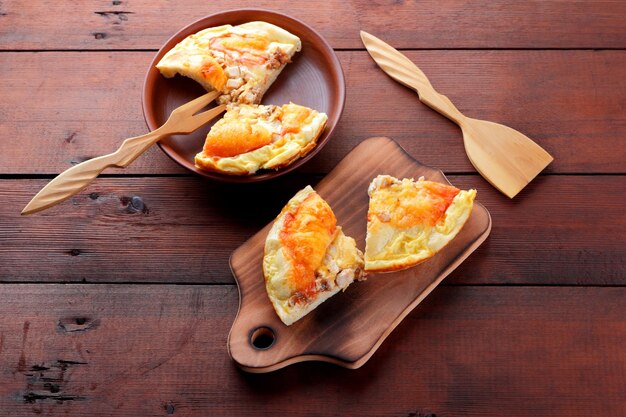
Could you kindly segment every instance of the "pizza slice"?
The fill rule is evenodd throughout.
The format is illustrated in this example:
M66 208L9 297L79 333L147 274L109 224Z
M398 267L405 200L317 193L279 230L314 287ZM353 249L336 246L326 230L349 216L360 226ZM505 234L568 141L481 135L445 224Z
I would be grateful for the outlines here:
M191 78L202 85L207 91L218 90L223 94L216 101L221 104L232 102L251 104L260 103L262 97L296 52L301 49L301 42L298 37L279 27L265 22L256 21L235 26L227 25L205 29L187 37L166 53L156 66L163 76L169 78L179 74Z
M310 312L323 302L341 290L345 290L353 281L364 279L362 252L357 249L355 240L344 235L330 206L308 185L293 197L282 210L273 225L266 239L263 262L263 269L267 292L277 314L286 325L290 325Z
M207 136L202 152L198 153L195 158L195 164L200 169L234 175L250 175L261 169L277 169L288 165L307 154L316 146L318 138L324 129L327 119L327 115L306 107L291 103L281 106L265 105L229 105L223 118L214 124Z
M409 179L400 180L388 175L379 175L371 182L368 191L370 197L368 214L365 256L365 270L369 272L389 272L409 268L433 256L452 240L462 228L471 214L476 191L472 189L468 191L460 190L450 185L424 180L423 177L416 181Z

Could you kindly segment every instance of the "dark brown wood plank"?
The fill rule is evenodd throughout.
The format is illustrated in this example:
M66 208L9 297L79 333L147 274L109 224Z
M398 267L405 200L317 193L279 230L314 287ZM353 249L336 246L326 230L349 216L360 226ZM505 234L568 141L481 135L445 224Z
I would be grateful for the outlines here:
M626 326L622 318L626 307L626 288L552 288L442 287L435 290L389 337L370 361L360 370L349 370L328 364L311 363L295 365L274 373L259 376L238 371L227 354L226 338L238 305L236 286L3 285L0 292L1 352L0 406L14 415L131 416L284 415L402 416L588 416L591 409L595 415L622 417L626 401L625 362Z
M228 261L231 252L275 217L288 199L300 188L318 182L319 176L295 175L269 183L244 186L224 186L194 178L100 178L84 191L61 205L32 216L20 217L19 212L47 180L0 180L0 278L5 281L174 282L209 282L233 283ZM478 191L478 200L492 213L493 225L491 236L443 283L626 285L626 249L623 243L626 215L618 192L626 187L626 176L543 176L536 179L514 200L510 200L491 187L480 176L448 176L452 183L463 188L475 187Z
M139 0L125 0L89 2L56 1L46 0L32 3L15 0L3 0L0 12L0 49L143 49L158 48L178 29L206 15L225 10L244 7L272 9L305 21L321 32L335 48L362 48L357 32L361 29L383 35L391 43L403 48L622 48L626 46L624 18L626 14L626 5L620 0L588 1L540 1L511 2L504 0L485 0L469 2L459 0L393 1L389 0L373 2L365 0L347 2L339 0L326 1L322 4L303 0L280 4L271 1L245 0L239 2L190 0L182 4L174 2Z
M141 92L144 76L151 59L151 53L96 53L33 53L17 54L0 54L0 62L3 67L0 84L0 135L16 146L6 147L6 153L0 157L1 173L57 173L85 160L114 151L125 138L144 134L148 131L141 112ZM178 173L187 172L175 164L155 146L123 172L132 173L143 172ZM106 172L122 172L114 169Z
M459 109L472 116L506 124L527 134L548 150L555 158L547 172L586 173L624 173L626 168L621 151L626 129L626 96L626 51L421 51L407 53L428 75L437 89L450 97ZM74 163L112 151L127 137L146 133L146 128L141 111L141 88L144 76L153 52L72 52L68 53L0 53L3 75L0 79L0 135L16 145L5 147L0 155L0 173L59 173ZM338 52L347 79L347 97L345 111L334 137L320 154L302 169L307 172L328 172L357 144L366 137L383 135L392 137L420 161L448 172L474 172L465 154L459 128L419 102L416 95L387 77L362 50ZM124 171L107 171L131 173L182 173L183 169L174 164L157 149L152 149Z

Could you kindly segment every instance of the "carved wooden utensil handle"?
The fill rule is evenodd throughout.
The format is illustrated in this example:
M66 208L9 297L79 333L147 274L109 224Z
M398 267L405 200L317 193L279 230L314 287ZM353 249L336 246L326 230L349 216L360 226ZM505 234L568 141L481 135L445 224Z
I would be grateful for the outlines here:
M88 160L68 169L56 177L41 190L22 211L22 215L34 213L46 209L63 201L78 193L86 187L105 169L109 167L116 167L123 168L127 166L165 135L173 133L169 130L162 127L145 135L126 139L116 152Z
M173 110L165 124L150 133L137 137L126 139L116 152L89 160L75 166L61 173L42 189L28 204L23 210L21 214L30 214L43 210L63 201L82 190L104 170L108 167L126 167L155 143L166 135L182 133L191 133L217 116L225 110L227 106L223 104L200 113L196 113L205 107L219 95L219 91L212 91L180 106Z
M454 105L447 96L439 93L431 86L427 86L421 87L417 90L420 101L461 126L466 118Z

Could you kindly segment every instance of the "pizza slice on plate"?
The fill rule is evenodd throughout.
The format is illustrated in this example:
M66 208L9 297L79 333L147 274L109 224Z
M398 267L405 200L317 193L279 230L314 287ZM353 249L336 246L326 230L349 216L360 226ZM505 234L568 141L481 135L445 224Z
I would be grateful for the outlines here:
M449 185L425 180L421 178L417 181L410 179L400 180L388 175L379 175L371 182L368 191L370 197L368 214L365 256L365 270L369 272L387 272L405 269L424 261L438 252L456 236L465 224L472 211L476 190L463 191Z
M198 153L195 158L195 165L200 169L234 175L250 175L261 169L276 169L286 166L308 153L316 146L318 138L325 127L327 116L309 108L291 103L282 106L265 105L229 105L225 114L211 129L207 136L202 152Z
M156 66L163 75L168 78L178 74L191 78L201 84L207 91L218 90L223 94L216 100L221 104L231 102L250 104L259 104L264 94L296 52L301 49L301 42L298 37L279 27L265 22L256 21L235 26L227 25L205 29L187 37L166 53Z
M357 249L355 240L344 235L331 208L311 187L307 186L293 197L282 210L272 227L266 239L263 262L263 269L267 292L277 314L286 325L290 325L310 312L323 302L341 290L345 290L353 281L363 279L363 254Z

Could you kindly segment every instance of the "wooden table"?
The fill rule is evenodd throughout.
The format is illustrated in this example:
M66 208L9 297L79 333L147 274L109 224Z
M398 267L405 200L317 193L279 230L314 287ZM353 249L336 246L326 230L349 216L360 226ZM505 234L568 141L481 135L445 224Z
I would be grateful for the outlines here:
M321 415L382 416L626 416L626 215L624 199L626 188L626 3L622 1L342 1L238 2L193 0L182 2L137 0L0 2L0 319L0 415L140 416ZM227 263L230 253L270 220L296 190L318 181L365 137L391 136L419 161L442 169L459 187L474 187L493 218L492 236L404 321L363 368L354 371L323 363L298 364L268 375L239 372L228 356L225 340L237 310L238 293ZM21 218L19 212L32 196L55 175L75 163L114 150L123 138L147 132L139 104L143 77L156 50L180 27L209 13L241 6L272 8L303 20L318 29L336 49L347 79L347 103L335 137L312 162L296 173L273 183L234 187L215 184L188 174L155 147L126 170L110 170L75 198L40 214ZM464 154L459 128L418 102L416 96L381 73L363 49L357 30L366 29L405 51L428 74L434 85L468 115L504 123L531 136L556 157L554 163L512 202L478 176Z

